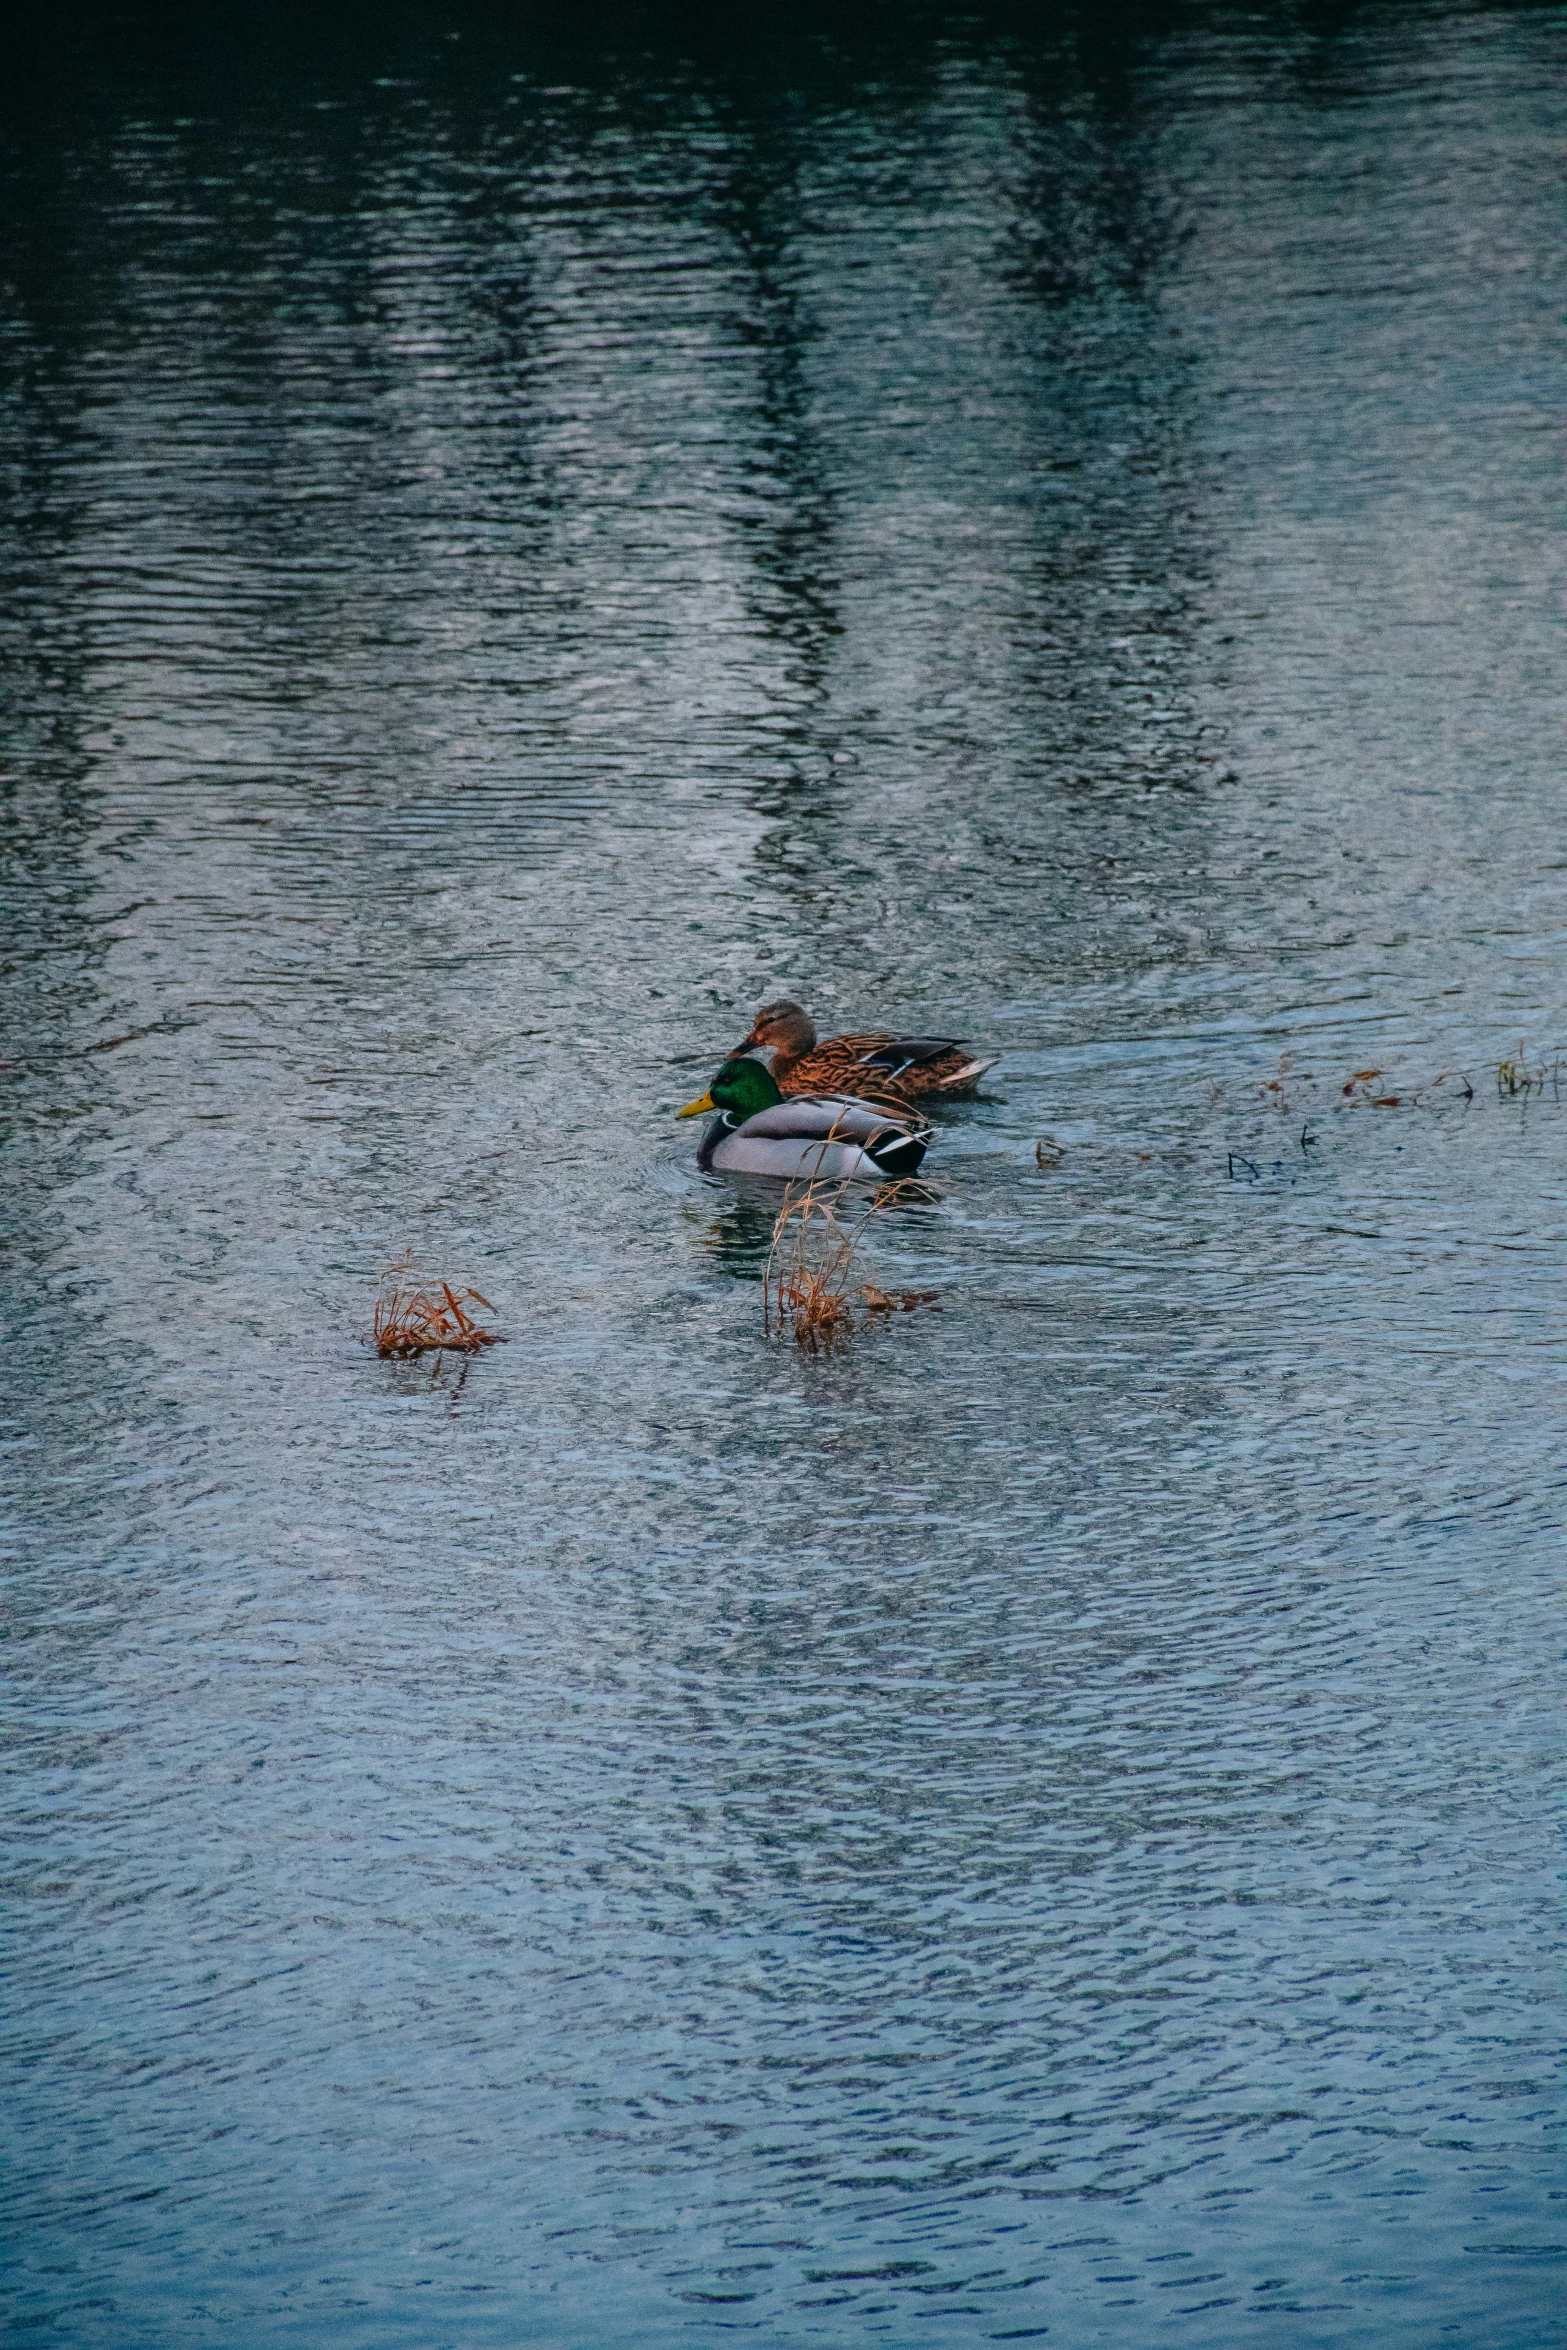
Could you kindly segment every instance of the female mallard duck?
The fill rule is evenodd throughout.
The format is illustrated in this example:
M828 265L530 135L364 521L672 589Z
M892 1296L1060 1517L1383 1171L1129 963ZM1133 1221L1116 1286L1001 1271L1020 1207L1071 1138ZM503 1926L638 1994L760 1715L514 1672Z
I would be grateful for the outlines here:
M724 1063L707 1092L677 1113L682 1117L717 1111L701 1142L697 1163L702 1170L759 1174L789 1180L880 1180L913 1175L922 1161L930 1133L904 1114L874 1110L862 1101L832 1097L785 1100L765 1066L738 1056Z
M903 1102L938 1096L950 1098L972 1092L980 1076L994 1064L994 1059L974 1059L961 1041L948 1038L895 1036L883 1031L845 1034L820 1042L806 1013L794 1002L780 1001L762 1007L739 1053L773 1047L772 1076L783 1095L835 1093Z

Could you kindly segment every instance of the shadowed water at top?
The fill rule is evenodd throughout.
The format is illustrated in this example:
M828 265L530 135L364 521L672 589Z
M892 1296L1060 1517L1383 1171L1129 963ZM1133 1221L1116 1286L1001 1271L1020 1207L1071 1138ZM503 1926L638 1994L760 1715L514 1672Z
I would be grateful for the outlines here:
M1558 1789L1561 1007L1558 16L1543 7L849 11L738 29L692 11L591 9L549 26L469 6L257 21L67 11L29 32L6 113L0 635L7 1331L9 2316L19 2339L106 2346L769 2340L1542 2346L1556 2339L1560 2286ZM940 1297L815 1361L764 1339L759 1282L775 1201L698 1173L676 1110L777 994L832 1028L883 1020L1003 1054L977 1101L941 1111L922 1198L874 1219L864 1277ZM365 1345L379 1273L404 1251L490 1297L508 1341L469 1363L379 1362Z

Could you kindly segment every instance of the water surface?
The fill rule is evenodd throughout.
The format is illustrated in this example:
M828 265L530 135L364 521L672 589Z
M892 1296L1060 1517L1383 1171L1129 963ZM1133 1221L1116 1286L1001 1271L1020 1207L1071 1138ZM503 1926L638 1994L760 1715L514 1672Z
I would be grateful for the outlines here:
M1542 2348L1562 2338L1560 1743L1564 1217L1559 154L1567 105L1558 10L1414 5L1121 11L797 12L773 33L628 11L532 30L461 6L218 34L210 19L57 18L30 48L6 126L3 908L9 1546L9 2310L17 2338L88 2350L805 2341ZM821 1019L960 1032L1005 1058L931 1151L932 1197L880 1219L866 1271L941 1298L819 1362L762 1337L764 1202L695 1173L686 1100L765 997L786 991ZM509 1342L470 1365L384 1366L362 1346L380 1269L405 1247L493 1297Z

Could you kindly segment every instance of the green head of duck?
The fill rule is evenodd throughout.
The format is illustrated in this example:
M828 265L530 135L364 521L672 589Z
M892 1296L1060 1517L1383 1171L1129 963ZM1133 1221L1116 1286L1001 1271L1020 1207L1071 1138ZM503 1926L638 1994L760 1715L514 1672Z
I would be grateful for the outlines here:
M764 1110L777 1106L784 1098L767 1068L757 1061L736 1057L725 1062L704 1094L678 1111L680 1117L694 1116L707 1112L723 1112L735 1126Z

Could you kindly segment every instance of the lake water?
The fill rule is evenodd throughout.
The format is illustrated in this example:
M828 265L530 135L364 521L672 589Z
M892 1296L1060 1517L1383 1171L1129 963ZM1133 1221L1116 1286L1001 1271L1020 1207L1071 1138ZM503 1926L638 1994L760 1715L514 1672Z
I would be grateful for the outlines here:
M445 1L330 17L52 13L17 54L5 125L3 764L9 1626L7 2300L15 2340L87 2350L466 2350L712 2342L1542 2348L1563 2341L1561 1698L1567 1287L1560 429L1567 50L1559 8L1475 5L789 10L766 30L673 10L561 10L552 26ZM777 993L835 1024L930 1027L1004 1055L978 1100L942 1114L922 1198L877 1219L865 1276L939 1294L818 1361L763 1336L760 1275L773 1201L700 1176L676 1109ZM381 1270L405 1248L489 1296L508 1343L469 1363L383 1364L363 1344Z

